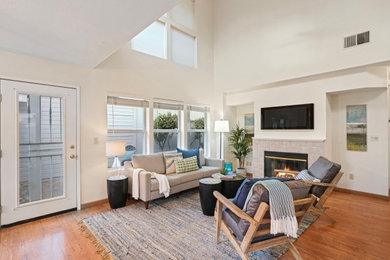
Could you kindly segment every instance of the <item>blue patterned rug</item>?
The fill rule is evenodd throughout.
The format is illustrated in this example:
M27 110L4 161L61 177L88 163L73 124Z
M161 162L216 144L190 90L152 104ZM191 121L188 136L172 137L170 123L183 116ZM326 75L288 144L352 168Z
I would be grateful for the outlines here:
M143 203L138 203L85 218L81 222L81 228L96 246L103 259L240 259L232 245L222 231L219 245L215 241L215 219L202 214L198 190L194 189L182 193L179 198L172 196L166 199L159 199L151 202L148 210L145 210ZM289 249L283 245L248 254L250 259L278 259ZM318 216L309 215L302 223L297 235L301 235L314 221Z

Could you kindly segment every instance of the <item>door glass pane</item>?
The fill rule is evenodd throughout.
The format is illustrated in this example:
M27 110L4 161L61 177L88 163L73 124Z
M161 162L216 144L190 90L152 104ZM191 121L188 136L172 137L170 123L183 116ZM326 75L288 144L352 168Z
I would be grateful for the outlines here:
M44 96L28 94L19 94L19 195L19 203L22 204L60 196L64 195L64 147L63 124L63 100L59 97Z

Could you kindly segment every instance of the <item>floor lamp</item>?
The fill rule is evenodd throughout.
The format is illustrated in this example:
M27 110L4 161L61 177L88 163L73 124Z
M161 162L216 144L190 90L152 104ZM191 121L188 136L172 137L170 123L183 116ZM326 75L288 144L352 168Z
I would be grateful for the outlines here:
M229 126L229 121L227 120L219 120L215 121L215 126L214 131L220 134L220 151L219 149L220 155L220 159L222 159L222 133L225 133L230 131Z

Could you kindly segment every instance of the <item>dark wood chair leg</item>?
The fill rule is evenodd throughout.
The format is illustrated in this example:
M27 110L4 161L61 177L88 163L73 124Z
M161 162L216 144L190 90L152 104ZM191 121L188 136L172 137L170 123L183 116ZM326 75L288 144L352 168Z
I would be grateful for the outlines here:
M148 209L149 207L149 201L146 201L145 204L145 209Z

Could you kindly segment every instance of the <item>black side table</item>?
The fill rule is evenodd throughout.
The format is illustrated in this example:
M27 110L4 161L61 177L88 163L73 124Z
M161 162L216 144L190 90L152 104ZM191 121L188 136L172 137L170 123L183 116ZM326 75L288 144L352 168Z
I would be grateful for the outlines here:
M219 179L209 178L206 178L199 180L199 190L201 206L203 214L209 216L213 216L216 204L216 199L213 194L214 191L219 191L220 193L222 189L221 185L221 181Z
M231 178L225 178L218 176L220 175L213 174L212 176L213 178L217 178L221 180L222 192L221 192L225 197L229 199L234 198L238 190L242 183L245 179L246 178L242 176L237 174L235 177Z
M128 193L128 177L124 175L116 175L114 176L110 176L107 180L107 184L108 200L111 208L113 209L122 207L126 206L126 204Z

